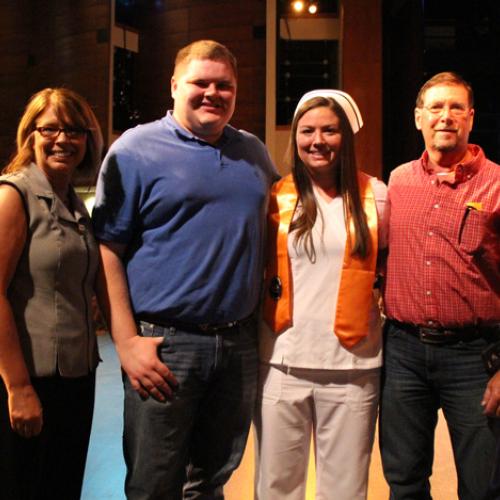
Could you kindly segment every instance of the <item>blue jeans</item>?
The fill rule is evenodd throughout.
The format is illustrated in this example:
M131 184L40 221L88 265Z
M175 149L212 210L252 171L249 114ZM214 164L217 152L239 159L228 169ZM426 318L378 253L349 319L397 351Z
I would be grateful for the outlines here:
M143 400L130 385L128 378L124 376L125 396L124 452L127 469L125 488L128 500L222 499L224 485L241 461L247 438L255 402L257 370L256 324L254 320L245 324L216 334L200 334L141 323L143 336L164 336L158 355L178 379L179 385L172 399L163 403L150 398Z
M490 484L490 488L489 492L491 499L496 499L500 498L500 418L490 418L490 428L491 428L496 440L496 449L495 456Z
M385 361L383 373L380 415L380 445L384 474L390 486L390 499L395 500L431 500L429 478L432 472L434 448L434 436L438 409L442 408L449 429L458 478L458 495L461 500L480 500L488 498L487 490L494 456L495 442L480 404L488 379L481 358L481 352L490 342L484 338L478 338L471 341L442 345L424 344L416 337L389 323L385 339Z

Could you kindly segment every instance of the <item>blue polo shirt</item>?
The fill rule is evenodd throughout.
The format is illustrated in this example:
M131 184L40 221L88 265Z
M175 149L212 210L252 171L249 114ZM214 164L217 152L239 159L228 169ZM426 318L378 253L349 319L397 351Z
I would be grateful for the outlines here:
M163 119L131 129L114 142L104 160L98 179L93 220L96 237L101 240L126 244L124 262L134 314L165 321L172 317L183 321L212 323L243 319L257 308L263 269L263 249L268 190L277 173L262 142L252 134L226 126L221 141L215 146L200 140L178 125L170 111Z

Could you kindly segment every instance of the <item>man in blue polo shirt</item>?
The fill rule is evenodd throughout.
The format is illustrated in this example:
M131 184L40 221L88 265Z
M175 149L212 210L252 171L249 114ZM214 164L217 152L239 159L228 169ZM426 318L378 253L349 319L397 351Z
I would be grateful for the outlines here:
M94 216L95 233L100 242L104 289L109 325L125 376L124 449L127 471L125 488L128 499L223 498L222 487L240 462L248 433L254 401L257 368L255 311L257 307L261 284L267 193L276 174L265 147L255 136L227 125L234 111L236 92L236 60L229 50L217 42L202 40L189 45L178 52L171 84L174 107L163 119L128 130L111 147L100 172Z

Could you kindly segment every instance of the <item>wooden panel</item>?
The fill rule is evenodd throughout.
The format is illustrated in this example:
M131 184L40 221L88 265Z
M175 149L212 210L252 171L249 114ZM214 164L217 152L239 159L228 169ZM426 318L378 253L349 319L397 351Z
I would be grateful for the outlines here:
M29 96L44 87L64 85L74 89L86 97L95 110L105 135L108 129L108 99L109 45L105 35L109 34L110 0L75 0L71 2L19 0L15 2L3 2L0 6L0 40L2 47L0 62L2 69L0 77L0 113L4 119L0 121L0 161L4 164L10 155L18 120ZM265 96L264 90L265 66L265 39L254 39L254 27L264 25L266 4L261 0L238 2L215 0L209 3L196 0L172 0L159 7L155 2L148 2L140 13L139 44L134 105L139 109L142 123L164 116L166 109L171 108L170 83L176 51L191 41L202 38L212 38L228 45L238 58L239 72L239 93L234 124L264 138Z
M176 51L193 40L210 38L226 44L238 59L239 85L237 107L232 124L264 137L265 98L265 39L254 39L254 26L263 25L265 17L265 2L254 0L243 2L215 1L210 2L186 1L179 0L167 3L159 10L152 7L141 12L136 102L141 115L140 122L149 121L163 116L167 108L173 107L170 95L170 83Z
M358 165L361 169L380 178L382 174L382 43L381 0L372 0L368 2L361 0L345 0L342 6L343 37L342 70L343 89L352 95L358 104L364 120L364 126L356 137L356 150Z
M28 84L26 70L28 59L28 45L29 41L26 35L29 25L26 15L27 11L27 2L3 2L0 8L0 45L2 49L0 53L0 93L2 97L0 101L0 159L0 165L3 167L14 150L15 138L17 123L25 104L25 98L28 93L25 89Z
M0 160L2 167L12 153L15 134L19 118L27 101L32 94L45 87L62 85L73 89L84 96L95 110L104 133L107 129L108 89L109 47L106 41L98 43L97 30L108 30L110 23L110 1L104 0L62 2L55 0L37 1L19 0L15 2L1 2L0 7L0 65L2 72L0 79L0 93L2 97L0 104Z
M222 27L251 25L254 23L264 23L265 15L265 3L254 0L250 0L245 2L237 2L230 0L221 1L213 0L210 2L202 2L191 10L190 23L190 30L194 31L207 29L213 27Z

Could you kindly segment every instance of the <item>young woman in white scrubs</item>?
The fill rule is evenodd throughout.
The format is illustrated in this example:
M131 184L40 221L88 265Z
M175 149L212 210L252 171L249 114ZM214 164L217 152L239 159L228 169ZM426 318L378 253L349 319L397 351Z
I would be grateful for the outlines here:
M338 90L327 89L308 92L300 100L293 119L288 154L292 173L278 182L272 189L269 212L268 256L263 319L260 334L260 393L255 423L256 429L257 466L255 495L258 500L304 500L310 443L313 436L316 461L316 499L354 500L366 498L368 472L377 412L381 358L380 316L373 290L376 276L378 249L385 247L385 233L382 220L386 196L385 184L357 170L354 149L354 135L363 124L358 107L349 95Z

